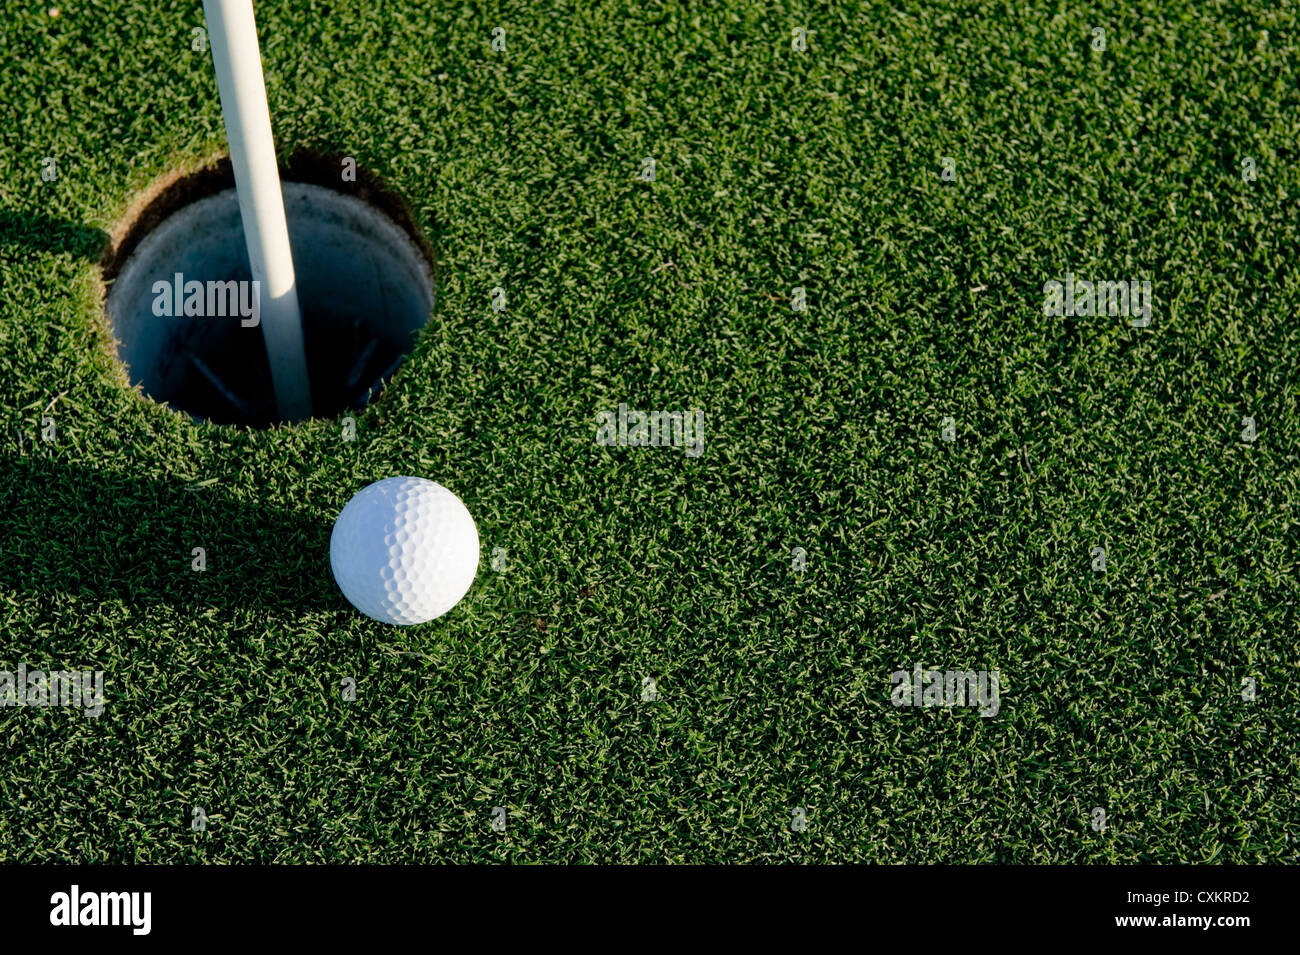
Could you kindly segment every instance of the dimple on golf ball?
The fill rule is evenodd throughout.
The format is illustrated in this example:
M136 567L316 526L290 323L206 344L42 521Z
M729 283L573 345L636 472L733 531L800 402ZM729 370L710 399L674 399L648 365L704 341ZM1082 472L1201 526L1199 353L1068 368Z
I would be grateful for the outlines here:
M330 559L333 575L345 597L363 614L384 622L403 625L419 624L443 615L462 599L475 578L479 559L479 542L476 525L461 499L438 483L418 477L398 476L372 483L353 496L336 519L330 539Z

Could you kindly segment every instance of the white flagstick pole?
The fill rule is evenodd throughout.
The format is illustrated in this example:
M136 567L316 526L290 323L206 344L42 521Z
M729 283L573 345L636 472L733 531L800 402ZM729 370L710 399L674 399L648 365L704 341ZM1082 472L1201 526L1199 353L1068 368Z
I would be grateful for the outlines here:
M252 0L203 0L252 274L261 287L261 324L280 419L310 417L311 405L298 296L253 11Z

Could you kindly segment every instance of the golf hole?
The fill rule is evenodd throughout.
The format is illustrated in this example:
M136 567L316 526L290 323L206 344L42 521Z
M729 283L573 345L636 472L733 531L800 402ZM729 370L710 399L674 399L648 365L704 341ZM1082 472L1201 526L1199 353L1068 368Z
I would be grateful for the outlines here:
M104 310L128 379L150 397L196 417L218 423L262 427L279 422L250 268L237 193L217 172L169 190L170 200L153 203L104 268L111 283ZM433 266L427 247L405 217L403 225L373 203L320 184L292 180L292 168L284 174L283 191L301 309L313 417L329 417L367 405L410 352L433 307Z

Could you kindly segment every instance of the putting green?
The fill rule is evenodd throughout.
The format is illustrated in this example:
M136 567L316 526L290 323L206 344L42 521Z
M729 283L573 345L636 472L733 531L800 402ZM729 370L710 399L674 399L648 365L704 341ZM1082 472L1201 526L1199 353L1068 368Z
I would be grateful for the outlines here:
M0 456L0 671L103 671L103 714L39 705L0 708L0 861L1280 862L1296 860L1298 379L1297 28L1295 9L1231 3L1107 3L1053 13L1015 4L563 4L291 3L258 5L266 78L279 150L351 157L402 198L436 253L436 309L414 352L348 434L340 417L257 431L195 423L130 389L103 322L102 250L159 180L211 163L225 147L211 56L191 48L199 4L129 1L10 12L0 30L8 120L0 137ZM456 610L416 629L389 628L351 610L329 578L330 522L365 483L400 473L435 479L465 500L483 541L478 579ZM1047 283L1150 283L1150 314L1044 314ZM929 669L998 678L998 706L896 705L903 680L925 703Z

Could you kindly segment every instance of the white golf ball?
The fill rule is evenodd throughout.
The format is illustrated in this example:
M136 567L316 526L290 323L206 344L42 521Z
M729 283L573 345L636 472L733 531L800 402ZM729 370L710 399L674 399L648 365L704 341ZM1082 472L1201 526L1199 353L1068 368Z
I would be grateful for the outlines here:
M330 559L333 575L345 597L361 612L383 622L405 625L419 624L443 615L464 597L476 575L479 558L479 541L475 523L460 498L438 483L418 477L399 476L372 483L353 496L336 519L330 540Z

